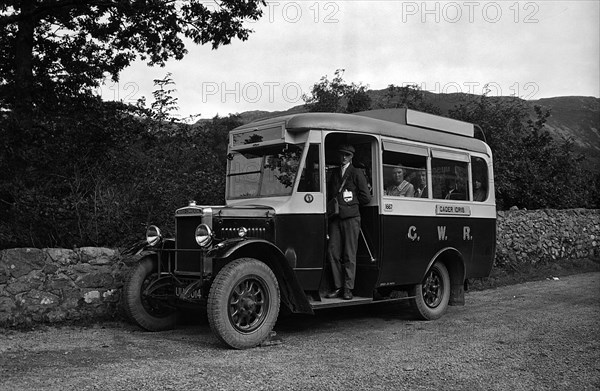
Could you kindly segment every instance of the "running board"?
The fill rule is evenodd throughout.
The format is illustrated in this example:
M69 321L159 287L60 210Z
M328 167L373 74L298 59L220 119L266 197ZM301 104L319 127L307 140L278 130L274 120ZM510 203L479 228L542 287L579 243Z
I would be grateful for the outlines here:
M354 296L354 298L350 300L345 300L341 298L331 298L333 299L324 298L320 301L310 301L309 303L313 309L317 309L332 308L350 306L369 304L378 303L383 303L398 302L406 300L415 298L415 296L407 296L399 298L375 300L371 297L364 297Z

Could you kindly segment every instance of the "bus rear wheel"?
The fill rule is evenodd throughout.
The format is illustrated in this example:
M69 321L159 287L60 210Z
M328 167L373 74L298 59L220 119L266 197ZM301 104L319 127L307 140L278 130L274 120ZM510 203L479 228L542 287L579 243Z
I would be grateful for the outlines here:
M420 284L415 285L413 294L414 298L410 300L411 306L419 318L425 320L432 320L440 318L444 314L447 309L450 296L450 279L448 271L444 264L440 262L435 262L427 272L423 280Z
M217 275L211 287L208 299L207 310L210 327L219 339L230 347L237 349L244 349L257 346L268 338L273 328L278 316L280 304L280 294L277 280L273 272L264 262L251 258L241 258L226 265Z

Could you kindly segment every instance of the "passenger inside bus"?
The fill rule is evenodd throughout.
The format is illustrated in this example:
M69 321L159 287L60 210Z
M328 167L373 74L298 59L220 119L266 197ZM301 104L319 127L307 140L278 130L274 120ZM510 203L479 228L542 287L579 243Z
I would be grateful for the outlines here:
M411 183L404 179L405 175L405 168L398 166L393 168L392 175L392 184L385 189L385 195L391 196L408 197L413 197L415 193L414 187Z
M428 198L427 179L427 174L425 169L421 169L416 172L414 183L415 190L414 197L419 198Z
M484 202L487 197L487 192L485 188L481 179L482 178L476 178L474 181L474 186L475 190L474 195L474 201L479 202Z
M474 189L473 200L476 202L483 202L487 199L488 195L487 181L487 165L483 159L478 157L472 157L472 161L473 179Z

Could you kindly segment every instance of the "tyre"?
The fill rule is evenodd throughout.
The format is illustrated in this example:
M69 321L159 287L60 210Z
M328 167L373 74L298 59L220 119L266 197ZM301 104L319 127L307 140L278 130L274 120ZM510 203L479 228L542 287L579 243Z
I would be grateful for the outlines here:
M280 304L280 294L277 280L273 272L264 262L251 258L241 258L226 265L217 275L211 287L208 299L207 310L209 325L220 341L235 349L243 349L255 347L268 338L273 328L278 316Z
M411 306L420 319L429 320L439 319L447 309L450 296L450 279L448 271L444 264L440 262L435 262L427 272L421 284L417 284L414 288L413 297L410 301Z
M158 278L158 274L157 259L153 257L145 257L131 270L126 279L123 291L125 312L129 318L143 328L149 331L160 331L174 328L177 322L177 313L176 309L168 305L163 301L157 300L146 294L144 292L149 285ZM173 286L169 284L155 289L152 294L173 294Z

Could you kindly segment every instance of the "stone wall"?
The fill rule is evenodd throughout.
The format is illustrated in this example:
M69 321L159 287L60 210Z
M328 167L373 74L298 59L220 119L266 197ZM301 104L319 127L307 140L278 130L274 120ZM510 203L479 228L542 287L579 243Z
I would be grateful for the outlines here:
M26 248L11 249L0 251L0 325L24 325L44 322L54 322L113 318L118 316L120 294L127 268L117 251L105 248L84 247L75 250L48 248L44 249Z
M514 210L498 212L497 227L497 244L495 266L501 266L509 263L515 265L526 263L530 264L547 263L563 259L594 258L600 256L600 210L574 209L570 210Z
M0 325L11 326L50 322L93 320L116 318L120 317L120 293L128 267L119 252L111 249L86 247L73 250L63 249L37 249L25 248L0 250ZM526 263L559 262L563 259L586 258L598 257L600 252L600 210L538 210L534 211L514 210L498 213L496 265L501 266L508 264L515 266Z

